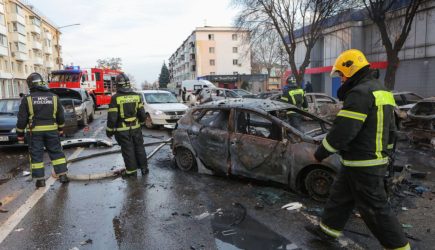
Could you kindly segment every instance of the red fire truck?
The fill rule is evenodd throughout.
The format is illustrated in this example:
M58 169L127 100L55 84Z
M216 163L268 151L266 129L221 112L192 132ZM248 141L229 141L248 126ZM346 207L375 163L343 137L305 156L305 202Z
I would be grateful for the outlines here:
M93 99L96 107L109 104L111 97L116 91L115 79L118 74L122 73L122 71L117 70L94 68L86 69L82 69L78 66L69 66L62 70L52 71L49 84L49 88L82 88L86 89Z

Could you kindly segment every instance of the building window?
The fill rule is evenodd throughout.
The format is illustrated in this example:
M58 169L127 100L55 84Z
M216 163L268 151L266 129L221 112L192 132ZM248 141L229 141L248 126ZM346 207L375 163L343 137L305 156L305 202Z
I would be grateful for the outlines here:
M1 34L0 35L0 45L7 47L7 37L5 35Z
M20 33L21 34L26 35L25 28L25 26L21 24L16 22L12 22L13 31L16 32Z
M208 40L214 40L214 34L208 34Z
M210 75L215 75L215 72L210 72Z
M14 71L14 62L11 62L11 70Z
M213 47L209 47L209 53L215 53L215 48Z
M232 40L235 41L236 41L238 37L237 34L232 34Z
M5 21L4 14L1 14L0 12L0 24L4 26L5 25Z
M25 65L25 72L27 75L28 71L28 67L29 66Z
M41 20L35 17L30 17L30 20L31 24L32 24L39 27L41 26Z
M26 45L24 43L18 42L13 43L15 44L16 51L23 52L25 53L26 51Z
M8 62L6 59L4 62L4 63L5 68L4 66L5 70L8 70Z
M238 65L238 60L237 59L233 59L233 65Z
M232 47L233 53L238 53L238 48L237 47L233 47L233 49Z
M18 15L19 15L24 17L24 13L23 12L22 7L17 4L15 4L15 8L16 6L15 11Z
M213 59L212 58L209 62L211 66L214 66L215 64L215 60Z

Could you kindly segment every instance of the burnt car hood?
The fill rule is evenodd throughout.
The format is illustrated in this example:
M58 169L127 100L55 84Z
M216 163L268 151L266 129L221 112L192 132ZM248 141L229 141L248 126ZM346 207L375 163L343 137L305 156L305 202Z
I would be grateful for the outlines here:
M0 130L10 130L16 127L17 119L18 118L14 115L0 115Z
M50 91L55 94L59 96L59 98L66 99L73 99L82 100L81 94L77 91L73 89L65 88L51 88Z

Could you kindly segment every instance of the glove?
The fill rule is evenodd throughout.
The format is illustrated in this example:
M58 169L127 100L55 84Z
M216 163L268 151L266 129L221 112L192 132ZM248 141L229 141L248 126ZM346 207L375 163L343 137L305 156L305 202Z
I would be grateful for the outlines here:
M314 158L319 162L320 162L324 159L328 157L331 153L326 150L323 145L320 145L314 154Z
M58 133L61 138L62 136L63 138L64 134L63 130L58 130Z

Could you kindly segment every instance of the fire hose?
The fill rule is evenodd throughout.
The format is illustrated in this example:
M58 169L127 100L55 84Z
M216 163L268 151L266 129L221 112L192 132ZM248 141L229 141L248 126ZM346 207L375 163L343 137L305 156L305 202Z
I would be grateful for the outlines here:
M68 174L68 178L71 180L80 181L85 181L96 180L113 177L118 176L126 169L124 168L117 168L119 169L112 170L105 172L101 173L81 174ZM71 163L80 161L96 157L113 154L122 152L120 148L115 150L112 150L93 154L74 158L67 160L67 163ZM142 144L144 147L158 145L151 153L147 154L147 160L151 159L160 149L166 145L170 144L172 142L172 138L166 139L168 140Z

